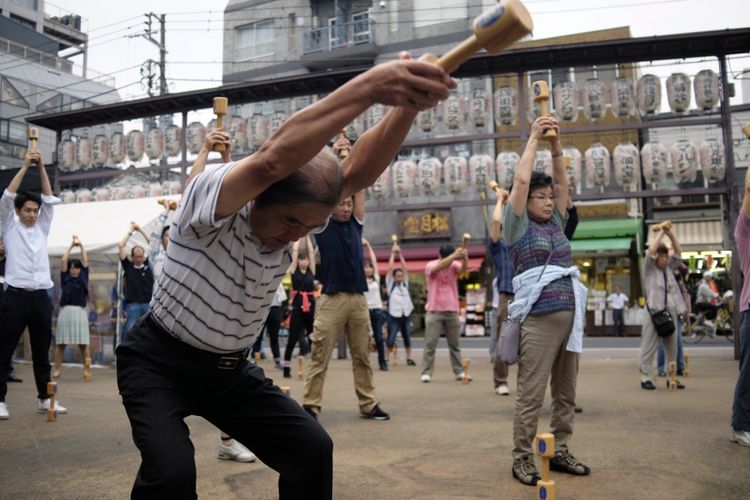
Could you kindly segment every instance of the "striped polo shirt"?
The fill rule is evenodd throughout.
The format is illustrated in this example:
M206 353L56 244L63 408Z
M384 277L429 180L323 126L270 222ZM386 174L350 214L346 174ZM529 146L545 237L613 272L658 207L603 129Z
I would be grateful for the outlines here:
M173 335L191 346L204 350L219 353L234 352L252 346L260 332L277 289L291 262L289 246L276 250L266 249L252 231L250 224L251 203L222 220L215 220L214 213L223 178L235 163L228 163L197 176L188 187L172 222L166 260L150 305L152 313L158 323Z

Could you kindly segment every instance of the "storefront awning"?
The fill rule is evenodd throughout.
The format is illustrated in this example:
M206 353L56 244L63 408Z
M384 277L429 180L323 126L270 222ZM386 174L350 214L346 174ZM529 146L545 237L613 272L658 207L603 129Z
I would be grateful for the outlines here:
M586 220L580 221L574 234L574 240L581 240L607 238L620 238L637 234L640 230L641 226L641 219L633 218L614 218L612 219Z
M717 220L710 221L672 222L672 231L683 249L704 250L719 250L723 248L723 235L721 221ZM650 244L656 234L650 225L648 233L648 244Z
M424 274L426 265L429 262L434 259L423 260L406 260L406 265L408 273L420 274ZM467 269L470 272L475 272L479 270L484 259L475 257L469 257ZM384 275L388 273L388 264L386 260L385 262L379 262L379 274Z
M631 246L632 238L628 237L620 237L618 238L606 238L584 239L574 239L571 243L571 249L574 254L579 253L596 254L601 253L616 254L627 254Z

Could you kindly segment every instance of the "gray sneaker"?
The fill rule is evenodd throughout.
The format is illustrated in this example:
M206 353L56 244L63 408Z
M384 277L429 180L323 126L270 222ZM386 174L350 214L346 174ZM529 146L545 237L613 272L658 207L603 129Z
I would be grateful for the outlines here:
M740 431L733 429L732 434L732 441L737 443L741 445L750 447L750 431Z
M541 478L534 463L533 456L529 455L513 460L512 473L513 477L525 485L535 486Z

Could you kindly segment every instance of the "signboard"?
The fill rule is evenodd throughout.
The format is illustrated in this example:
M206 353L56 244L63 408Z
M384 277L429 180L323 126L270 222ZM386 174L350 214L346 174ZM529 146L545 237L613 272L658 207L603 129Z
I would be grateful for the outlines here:
M451 213L450 209L431 209L433 210L411 211L399 211L398 215L399 219L399 235L402 240L440 238L451 238Z

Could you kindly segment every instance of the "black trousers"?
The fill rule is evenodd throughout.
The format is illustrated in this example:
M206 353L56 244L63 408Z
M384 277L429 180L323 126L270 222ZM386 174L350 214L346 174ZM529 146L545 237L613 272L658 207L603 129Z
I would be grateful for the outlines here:
M268 335L270 345L273 357L277 360L280 359L279 338L279 332L282 320L281 315L280 306L271 306L264 326L264 330Z
M624 329L624 313L623 309L612 309L613 316L613 320L616 336L625 336Z
M51 340L51 326L52 304L46 290L39 290L30 292L9 287L3 295L2 314L4 324L0 334L0 402L4 402L7 391L7 379L10 372L12 357L24 329L28 326L32 355L34 376L39 400L48 398L46 386L50 380L51 368L49 360L49 351Z
M307 337L313 332L314 316L314 303L312 303L309 312L303 312L301 307L294 306L292 310L291 315L288 340L284 355L284 361L290 361L296 344L299 343L299 355L306 355L310 350L310 345Z
M117 350L117 367L118 385L131 426L133 439L141 454L142 462L137 474L131 498L196 498L196 472L193 447L184 418L190 415L201 416L248 448L270 467L279 472L279 499L330 499L332 495L332 442L325 430L292 399L284 394L266 378L262 369L245 359L244 353L224 356L193 348L173 337L158 326L149 315L140 320ZM229 369L234 358L237 365Z

